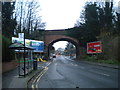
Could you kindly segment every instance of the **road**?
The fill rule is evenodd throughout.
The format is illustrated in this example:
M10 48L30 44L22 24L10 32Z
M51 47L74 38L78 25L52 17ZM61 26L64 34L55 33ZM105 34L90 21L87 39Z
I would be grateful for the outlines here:
M73 61L64 56L57 56L49 66L44 71L44 73L37 78L37 81L32 83L32 88L117 88L118 86L118 70L116 69L105 67L101 67L103 66L89 64L76 61Z

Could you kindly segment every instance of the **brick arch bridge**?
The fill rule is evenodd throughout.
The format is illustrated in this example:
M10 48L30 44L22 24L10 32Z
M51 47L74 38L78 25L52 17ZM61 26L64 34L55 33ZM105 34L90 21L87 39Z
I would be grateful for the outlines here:
M59 41L67 41L75 45L76 49L76 58L79 59L80 53L80 48L79 50L80 46L79 48L79 43L77 39L67 36L66 35L66 30L45 30L44 37L45 46L46 46L45 50L47 54L47 57L49 57L49 50L50 52L49 48L55 43Z

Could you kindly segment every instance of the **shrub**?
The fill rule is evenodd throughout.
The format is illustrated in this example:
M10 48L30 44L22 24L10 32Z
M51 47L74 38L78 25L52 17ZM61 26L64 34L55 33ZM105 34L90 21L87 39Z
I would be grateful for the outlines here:
M91 56L87 55L83 57L85 58L84 59L88 61L92 61L97 60L97 57L95 56Z
M101 59L103 58L102 55L99 55L100 58L98 58L97 54L96 56L92 55L93 56L86 56L88 55L84 56L84 60L88 61L101 63L108 64L113 64L120 65L120 62L118 60L114 59Z

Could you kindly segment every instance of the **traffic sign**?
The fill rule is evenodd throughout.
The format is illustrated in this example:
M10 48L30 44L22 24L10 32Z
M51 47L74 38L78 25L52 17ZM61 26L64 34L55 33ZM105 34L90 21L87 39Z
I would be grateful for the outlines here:
M20 41L24 41L24 33L18 33L19 42Z

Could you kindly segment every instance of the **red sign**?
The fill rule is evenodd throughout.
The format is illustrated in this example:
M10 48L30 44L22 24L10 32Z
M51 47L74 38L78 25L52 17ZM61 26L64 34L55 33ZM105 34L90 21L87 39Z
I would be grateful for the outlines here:
M101 41L95 41L97 42L93 42L87 43L87 52L88 54L97 53L101 53L102 51Z

